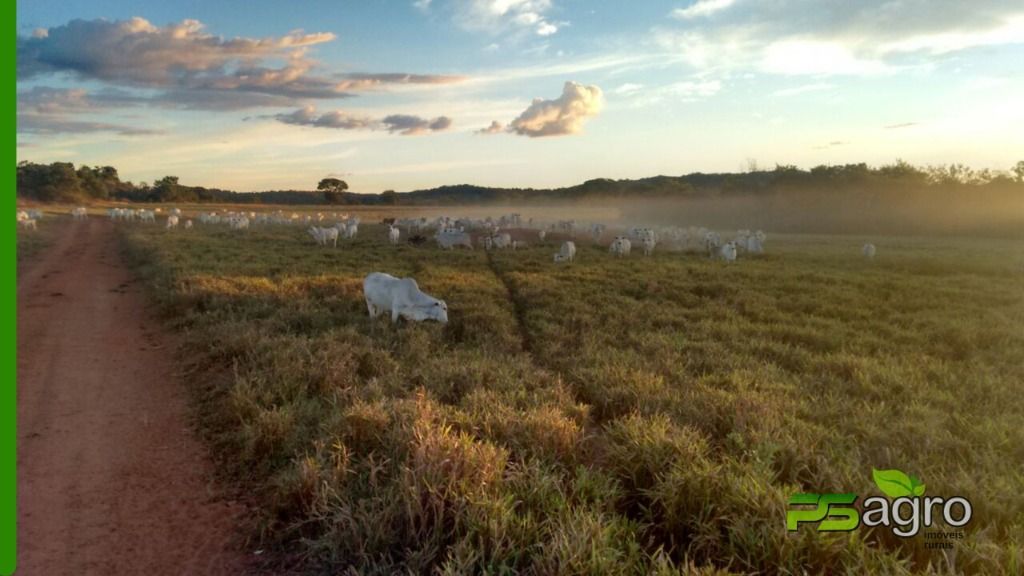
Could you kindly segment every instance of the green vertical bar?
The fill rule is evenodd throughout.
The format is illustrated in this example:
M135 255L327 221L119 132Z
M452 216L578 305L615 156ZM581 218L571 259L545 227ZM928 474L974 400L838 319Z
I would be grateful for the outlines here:
M4 305L8 310L0 332L3 350L0 362L0 574L9 575L14 572L16 564L16 432L17 401L16 384L16 315L17 311L16 278L16 224L13 218L7 218L7 224L0 226L0 245L4 246L3 266L8 270L7 280L1 282ZM3 75L15 82L3 95L2 131L8 135L3 141L3 150L7 160L0 162L2 176L0 190L9 195L8 213L16 207L16 70L16 43L17 39L16 2L2 2L2 17L14 30L4 43L6 56L2 58Z

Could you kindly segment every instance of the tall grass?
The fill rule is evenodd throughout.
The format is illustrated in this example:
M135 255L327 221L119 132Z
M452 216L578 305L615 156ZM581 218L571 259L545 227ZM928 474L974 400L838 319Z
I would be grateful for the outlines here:
M186 334L182 357L194 381L196 413L225 473L252 494L260 510L263 544L304 556L310 571L581 574L709 573L1016 573L1024 563L1024 293L1016 246L996 240L873 238L881 250L875 263L859 259L860 238L792 237L771 240L769 254L726 265L690 255L660 252L652 258L612 259L599 247L582 246L577 263L559 268L549 263L554 244L501 254L386 245L381 227L364 225L359 238L336 249L315 249L298 228L260 228L239 234L215 227L169 233L153 227L126 226L123 239L170 322ZM786 500L795 491L875 493L871 468L903 468L925 479L930 494L965 495L975 506L974 518L953 554L925 549L923 538L905 539L863 528L847 535L785 530ZM423 289L449 302L449 325L371 322L361 298L361 278L373 270L415 276Z

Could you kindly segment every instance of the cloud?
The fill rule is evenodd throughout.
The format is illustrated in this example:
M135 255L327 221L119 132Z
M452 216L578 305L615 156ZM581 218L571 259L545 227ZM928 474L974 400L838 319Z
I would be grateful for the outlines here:
M692 102L711 97L721 91L722 83L718 80L711 80L697 79L677 82L661 86L647 87L637 84L625 84L615 90L615 94L622 97L632 108L639 108L662 103L667 101L671 103Z
M1024 6L1003 0L979 0L968 3L957 0L931 0L925 10L920 2L899 2L888 0L865 0L858 2L829 2L826 9L813 0L786 0L744 3L743 9L725 10L732 4L723 0L700 0L690 6L673 11L670 16L679 24L657 26L650 32L656 44L680 54L691 67L704 71L755 70L771 74L820 76L827 75L865 76L890 73L929 65L941 55L980 46L1024 44ZM715 16L696 24L693 20L710 14Z
M723 10L733 5L735 0L699 0L686 8L674 9L671 14L674 18L686 20L709 16L715 13Z
M385 117L382 121L382 123L390 133L398 132L403 135L416 135L430 132L447 130L452 124L452 119L448 117L443 116L432 119L426 119L418 116L397 114Z
M597 115L603 107L603 94L598 86L587 86L569 81L564 86L562 95L556 99L546 100L538 98L510 124L510 131L520 135L536 137L568 135L579 133L586 120Z
M56 134L61 133L115 132L121 135L131 136L160 134L162 131L149 128L142 128L103 121L73 119L68 116L98 113L109 110L117 104L126 102L115 93L106 94L108 101L94 99L85 89L68 89L36 86L29 90L17 92L17 133Z
M906 128L915 126L919 123L916 122L903 122L905 123L900 123L888 125L884 126L883 128L888 130Z
M336 86L340 89L347 91L362 91L374 89L383 86L406 85L441 85L459 83L466 80L466 76L450 75L432 75L397 73L353 73L345 75Z
M334 40L334 34L296 31L277 37L227 39L207 33L200 21L188 20L161 27L137 17L127 20L75 20L17 40L17 71L19 80L29 80L48 75L70 74L81 80L96 81L134 89L163 91L149 96L151 103L185 108L238 109L265 106L295 105L300 100L350 97L355 92L378 89L387 86L452 84L466 79L460 76L395 73L326 73L307 55L310 48Z
M546 15L552 8L552 0L454 0L450 6L454 16L455 22L463 28L471 31L497 34L530 31L539 36L549 36L555 34L566 22L553 22Z
M476 134L487 135L492 135L502 133L506 131L506 126L502 123L495 120L488 126L475 131Z
M59 116L30 114L25 115L19 115L17 123L17 133L46 134L106 132L112 132L125 136L156 135L165 133L162 130L136 127L112 123L70 119Z
M119 21L97 20L73 20L66 24L48 29L45 35L35 35L29 38L18 38L18 72L20 79L50 72L73 72L84 78L149 86L167 86L195 80L216 79L224 76L225 67L232 63L256 61L273 57L285 57L296 61L281 71L277 82L285 83L299 76L291 72L307 69L303 60L304 50L308 47L333 40L335 36L330 33L305 34L297 31L280 37L259 39L239 38L227 40L204 32L202 22L187 20L162 27L154 26L142 17Z
M278 121L287 124L351 130L362 129L374 129L378 124L373 118L352 115L341 111L332 111L317 115L315 107L308 106L287 114L278 114L274 116Z
M286 114L276 114L271 117L282 123L294 125L349 130L373 130L382 129L392 133L399 133L403 135L416 135L446 130L452 126L452 119L445 116L428 119L413 115L396 114L387 116L380 120L365 116L356 115L338 110L318 114L314 106L308 106Z
M760 68L767 72L784 75L870 75L890 71L889 67L879 60L863 58L855 54L853 50L839 43L813 40L786 40L769 44L764 50Z

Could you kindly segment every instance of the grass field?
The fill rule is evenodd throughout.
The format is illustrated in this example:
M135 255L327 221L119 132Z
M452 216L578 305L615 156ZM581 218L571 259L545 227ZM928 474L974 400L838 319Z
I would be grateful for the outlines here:
M36 230L25 229L19 224L17 230L16 260L19 266L24 262L31 259L42 250L52 244L55 231L55 227L59 225L60 220L51 215L48 215L37 221Z
M226 476L258 503L261 544L301 558L310 571L579 574L718 573L1020 573L1024 568L1024 284L1020 242L947 238L872 238L880 253L873 263L859 257L864 237L770 236L766 255L726 265L694 255L658 252L651 258L612 259L604 249L583 244L575 264L558 268L550 262L556 243L500 253L386 245L383 226L363 225L359 238L333 249L317 249L301 227L257 228L240 233L213 226L167 233L161 226L124 225L125 247L147 279L169 323L186 334L181 360L193 384L197 418ZM877 494L871 468L907 470L925 480L929 494L966 496L974 506L973 519L952 551L927 550L924 537L899 539L886 529L826 534L807 529L786 533L786 502L794 492ZM416 278L424 291L448 301L450 324L399 324L369 320L361 293L362 278L372 270Z

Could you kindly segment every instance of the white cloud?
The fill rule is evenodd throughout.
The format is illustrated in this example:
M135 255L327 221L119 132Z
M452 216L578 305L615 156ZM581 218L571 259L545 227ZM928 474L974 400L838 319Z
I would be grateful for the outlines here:
M586 120L597 115L603 107L603 97L601 89L596 86L588 86L569 81L564 84L562 96L552 100L534 99L530 106L510 124L510 131L520 135L535 137L567 135L579 133Z
M837 42L810 40L784 40L770 44L764 48L760 65L761 69L770 73L786 75L871 75L890 71L890 67L880 60L860 58L849 47Z
M674 18L686 20L709 16L728 8L734 4L735 0L699 0L690 6L673 10L671 14Z
M1024 44L1024 14L1010 17L1004 20L1001 25L988 29L969 31L953 30L927 34L914 35L884 44L879 48L882 53L924 51L934 54L943 54L980 46L1016 44Z
M547 16L553 7L551 0L454 0L452 9L456 23L468 30L496 34L530 31L540 36L549 36L555 34L564 23L551 21Z

